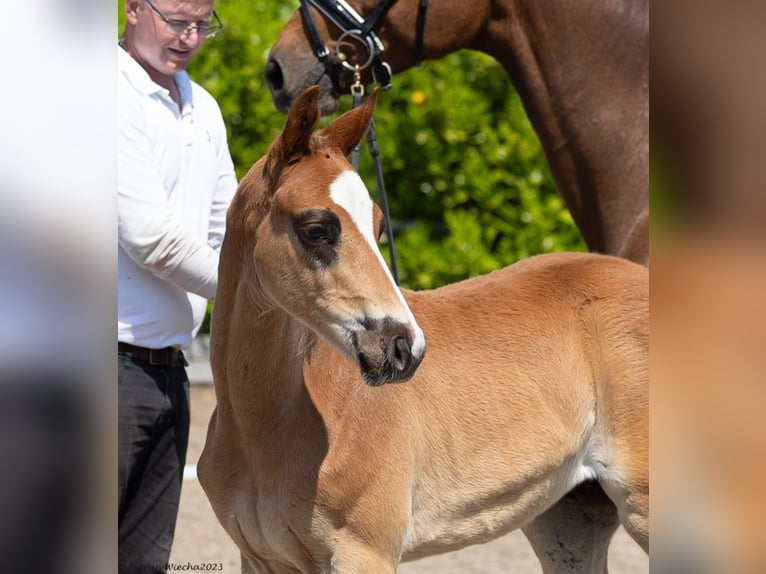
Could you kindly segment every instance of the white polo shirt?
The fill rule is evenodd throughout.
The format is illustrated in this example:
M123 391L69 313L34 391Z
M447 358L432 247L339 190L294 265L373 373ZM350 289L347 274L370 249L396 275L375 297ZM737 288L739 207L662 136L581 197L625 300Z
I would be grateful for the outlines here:
M187 349L205 317L206 300L214 297L217 284L218 256L225 228L226 211L236 189L237 183L226 137L226 130L218 104L211 95L182 72L175 76L181 99L181 108L172 100L168 91L154 82L143 68L124 50L118 47L119 138L118 143L118 341L151 348L176 347Z

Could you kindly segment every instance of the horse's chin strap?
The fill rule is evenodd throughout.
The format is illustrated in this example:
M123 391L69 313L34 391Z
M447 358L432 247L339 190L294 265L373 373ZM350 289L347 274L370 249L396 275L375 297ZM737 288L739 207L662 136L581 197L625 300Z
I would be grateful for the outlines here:
M309 2L306 0L301 0L300 5L300 9L304 24L304 28L307 32L309 41L317 59L323 64L326 73L331 80L335 96L339 96L340 92L339 77L340 65L330 60L330 53L321 39L309 7Z

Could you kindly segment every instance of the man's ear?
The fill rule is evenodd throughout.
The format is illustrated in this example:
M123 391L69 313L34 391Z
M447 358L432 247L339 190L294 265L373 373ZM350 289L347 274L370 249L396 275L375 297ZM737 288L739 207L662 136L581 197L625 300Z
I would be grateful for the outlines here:
M141 4L140 0L125 0L125 9L126 19L128 23L134 26L137 24L138 18L138 14L141 8L140 4Z

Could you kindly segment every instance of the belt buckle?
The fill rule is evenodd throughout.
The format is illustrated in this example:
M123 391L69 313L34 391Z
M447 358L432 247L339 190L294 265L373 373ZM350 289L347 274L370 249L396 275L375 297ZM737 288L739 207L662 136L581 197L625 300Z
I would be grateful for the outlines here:
M149 354L148 361L150 365L155 366L166 366L169 364L168 349L150 349Z

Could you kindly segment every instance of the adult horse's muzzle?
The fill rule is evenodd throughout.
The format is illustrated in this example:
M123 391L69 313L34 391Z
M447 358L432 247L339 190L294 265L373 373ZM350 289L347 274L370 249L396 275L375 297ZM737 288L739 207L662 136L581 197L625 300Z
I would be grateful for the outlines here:
M335 84L332 78L327 74L324 66L312 58L311 62L303 62L308 68L297 71L283 68L277 56L273 55L268 59L264 72L265 82L271 94L274 105L281 112L286 114L293 102L303 90L313 85L318 85L320 89L319 107L321 116L329 116L337 110L338 104ZM296 85L290 78L300 78Z

